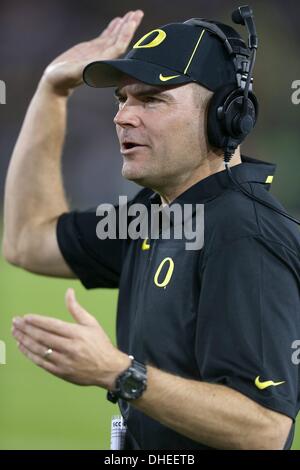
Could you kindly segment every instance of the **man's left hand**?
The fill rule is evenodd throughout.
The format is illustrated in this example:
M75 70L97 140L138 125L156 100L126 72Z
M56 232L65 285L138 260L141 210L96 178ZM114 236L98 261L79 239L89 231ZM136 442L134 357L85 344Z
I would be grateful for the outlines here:
M77 323L70 323L54 318L32 314L28 314L23 317L17 317L13 319L13 327L12 332L18 343L18 347L23 354L37 365L60 378L79 385L96 385L109 390L113 389L118 375L130 366L131 359L115 347L97 320L78 303L73 289L68 289L65 298L67 308Z

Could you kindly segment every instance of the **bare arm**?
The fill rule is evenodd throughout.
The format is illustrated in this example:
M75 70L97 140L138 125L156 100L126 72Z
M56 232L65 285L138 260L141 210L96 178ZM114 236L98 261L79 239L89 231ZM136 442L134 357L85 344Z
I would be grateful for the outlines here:
M64 262L58 248L55 235L56 218L63 212L68 210L68 205L64 193L60 167L66 124L67 97L54 93L46 80L42 80L27 112L21 132L15 147L8 171L5 190L4 213L4 229L3 252L8 261L36 272L72 277L72 272Z
M284 448L292 422L291 418L263 407L242 394L226 386L194 381L172 375L151 367L147 367L148 373L148 387L140 399L132 401L132 405L159 422L196 441L216 449L255 450L279 450Z
M101 34L100 36L92 40L75 46L57 58L47 67L29 107L10 162L5 187L3 253L8 261L25 269L42 274L64 277L75 277L63 259L56 241L56 226L58 217L64 212L69 210L64 191L61 172L61 159L66 127L67 105L68 98L76 87L82 84L82 73L85 66L95 60L116 58L125 52L143 16L141 11L127 13L123 18L115 18Z

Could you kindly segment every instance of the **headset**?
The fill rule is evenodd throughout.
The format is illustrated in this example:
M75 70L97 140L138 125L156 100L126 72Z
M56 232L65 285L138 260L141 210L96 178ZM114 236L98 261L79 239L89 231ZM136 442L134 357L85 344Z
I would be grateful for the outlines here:
M232 12L232 22L246 26L248 33L248 48L246 48L243 39L232 29L220 23L200 18L192 18L184 23L202 27L219 38L222 42L234 64L236 76L236 82L220 87L214 94L209 104L207 122L207 130L209 143L214 147L222 149L224 153L224 163L229 179L243 194L287 218L300 226L300 221L247 191L234 177L229 165L231 159L235 151L250 133L256 124L258 113L258 101L253 91L253 73L258 45L258 38L252 9L248 6L241 6Z

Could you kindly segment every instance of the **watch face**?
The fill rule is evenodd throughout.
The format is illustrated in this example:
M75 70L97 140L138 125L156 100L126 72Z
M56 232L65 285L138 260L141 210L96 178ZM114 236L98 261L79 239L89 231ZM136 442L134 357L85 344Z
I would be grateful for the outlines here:
M137 381L135 377L129 376L123 384L123 389L124 393L129 393L129 394L133 393L133 394L140 390L142 385L143 385L142 383Z
M138 374L137 376L135 371L130 370L123 376L120 382L120 388L121 396L125 399L134 399L139 397L142 393L145 388L145 379Z

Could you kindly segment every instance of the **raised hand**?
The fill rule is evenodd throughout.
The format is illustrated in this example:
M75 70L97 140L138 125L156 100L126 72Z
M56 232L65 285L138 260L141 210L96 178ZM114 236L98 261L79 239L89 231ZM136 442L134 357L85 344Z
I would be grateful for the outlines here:
M43 76L42 81L47 83L56 94L68 95L70 91L83 83L82 76L83 71L86 65L96 60L115 59L119 58L127 49L143 17L143 13L140 9L136 11L130 11L123 16L114 18L100 35L92 40L80 43L74 46L56 58L46 69Z

